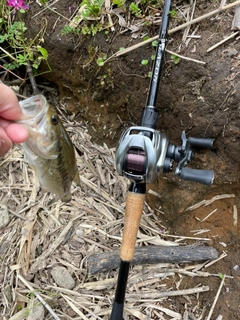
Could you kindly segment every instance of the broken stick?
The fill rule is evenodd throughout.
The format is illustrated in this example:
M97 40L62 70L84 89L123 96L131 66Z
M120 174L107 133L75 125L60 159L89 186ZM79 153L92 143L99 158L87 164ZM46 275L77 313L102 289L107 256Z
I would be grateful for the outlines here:
M138 265L148 264L169 263L190 263L198 261L209 260L215 260L218 256L218 252L214 248L206 246L190 246L168 247L170 246L158 246L136 247L134 257L131 264ZM90 274L95 274L99 272L105 272L112 269L116 269L119 265L119 253L117 250L112 252L103 253L91 255L86 261L87 266Z

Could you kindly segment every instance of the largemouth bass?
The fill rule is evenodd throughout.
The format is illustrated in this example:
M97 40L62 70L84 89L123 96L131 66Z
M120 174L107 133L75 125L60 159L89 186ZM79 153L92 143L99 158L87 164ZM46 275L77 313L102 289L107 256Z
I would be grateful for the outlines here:
M46 102L46 98L42 95L36 95L24 100L19 103L22 111L24 115L22 119L17 122L20 123L29 131L29 138L22 144L24 151L25 158L30 166L34 171L40 183L41 188L45 192L51 192L53 193L64 202L71 201L71 195L70 190L73 180L76 184L80 185L79 175L77 167L74 148L69 136L57 114L56 110Z

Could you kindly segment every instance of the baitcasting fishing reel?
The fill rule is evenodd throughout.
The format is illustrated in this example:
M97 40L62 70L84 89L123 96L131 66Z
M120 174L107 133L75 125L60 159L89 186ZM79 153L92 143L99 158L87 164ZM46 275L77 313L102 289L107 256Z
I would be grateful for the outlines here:
M176 146L170 143L164 133L161 133L152 128L141 126L133 126L124 131L120 138L116 151L116 168L119 175L125 176L131 180L133 180L137 183L152 183L156 181L157 177L172 170L173 170L173 161L177 162L178 164L175 170L175 175L180 176L181 179L195 181L207 185L211 185L214 178L214 174L212 170L196 170L184 167L193 159L194 154L191 148L192 146L213 149L213 139L204 139L191 137L187 139L184 130L181 136L182 142L182 146Z

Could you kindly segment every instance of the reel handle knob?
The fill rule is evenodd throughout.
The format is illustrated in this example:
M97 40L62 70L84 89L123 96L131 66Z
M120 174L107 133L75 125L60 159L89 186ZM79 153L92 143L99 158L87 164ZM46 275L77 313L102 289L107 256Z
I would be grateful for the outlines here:
M213 149L213 144L214 140L213 139L205 138L198 138L190 137L189 136L188 141L191 146L194 146L202 148Z
M213 171L211 170L199 170L187 168L182 168L182 169L180 173L180 178L187 180L193 181L209 186L213 183L214 175Z

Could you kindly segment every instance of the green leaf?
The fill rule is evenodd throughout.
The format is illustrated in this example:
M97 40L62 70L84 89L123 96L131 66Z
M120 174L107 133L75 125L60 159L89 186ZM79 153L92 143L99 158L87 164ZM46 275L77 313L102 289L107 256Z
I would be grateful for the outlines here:
M42 54L42 55L46 60L48 57L48 51L44 48L40 46L37 46L38 51Z
M33 62L32 66L34 69L38 69L39 65L40 64L34 63Z
M144 41L148 40L149 38L150 40L150 35L149 37L148 35L144 37L143 40Z
M130 11L131 11L136 15L140 15L141 13L141 11L137 4L136 4L132 2L129 7Z
M113 4L119 6L117 7L121 7L125 4L126 0L113 0L112 2Z
M63 35L73 32L74 29L73 28L69 26L65 26L61 31L62 35Z
M169 13L171 17L175 18L177 15L177 11L175 10L170 10Z
M4 36L2 35L0 35L0 43L3 43L4 42L6 38L4 34Z
M143 59L141 62L142 65L147 65L148 64L148 60Z
M171 57L172 61L173 59L174 64L178 64L180 61L180 57L178 55L172 54Z
M153 40L155 41L152 41L152 46L155 47L158 45L158 41L157 40Z
M97 64L100 66L103 66L105 62L105 59L101 57L100 56L97 60Z

